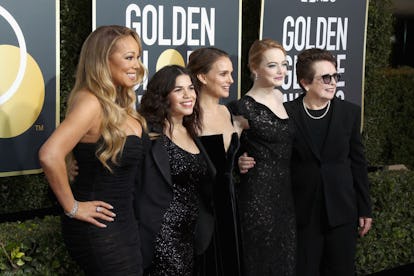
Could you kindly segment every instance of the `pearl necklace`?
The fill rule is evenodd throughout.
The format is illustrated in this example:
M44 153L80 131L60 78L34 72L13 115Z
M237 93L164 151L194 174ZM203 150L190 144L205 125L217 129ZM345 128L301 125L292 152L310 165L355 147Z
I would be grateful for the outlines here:
M320 119L324 118L327 114L330 108L330 105L331 101L328 101L327 107L325 112L322 115L318 116L313 116L308 110L308 109L305 104L304 99L302 99L303 107L305 111L305 112L310 118L318 120L319 119Z

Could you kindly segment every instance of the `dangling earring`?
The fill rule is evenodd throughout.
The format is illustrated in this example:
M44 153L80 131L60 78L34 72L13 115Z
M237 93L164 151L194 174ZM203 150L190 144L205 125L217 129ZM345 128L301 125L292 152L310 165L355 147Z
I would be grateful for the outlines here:
M256 72L254 75L254 80L258 80L258 76Z

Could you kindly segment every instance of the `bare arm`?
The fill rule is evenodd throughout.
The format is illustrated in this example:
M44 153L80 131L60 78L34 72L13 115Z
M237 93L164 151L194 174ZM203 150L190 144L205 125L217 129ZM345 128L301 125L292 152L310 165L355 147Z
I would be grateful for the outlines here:
M106 226L95 219L98 218L108 221L113 221L114 214L109 210L113 207L106 203L101 201L79 202L78 208L75 208L75 199L70 187L66 167L65 158L73 149L78 142L83 141L87 142L96 141L99 136L99 130L101 111L100 104L94 96L86 91L78 92L73 106L69 112L66 118L43 145L39 152L39 159L50 186L62 207L66 213L74 211L74 218L88 222L102 228ZM101 207L102 212L97 212L97 207Z

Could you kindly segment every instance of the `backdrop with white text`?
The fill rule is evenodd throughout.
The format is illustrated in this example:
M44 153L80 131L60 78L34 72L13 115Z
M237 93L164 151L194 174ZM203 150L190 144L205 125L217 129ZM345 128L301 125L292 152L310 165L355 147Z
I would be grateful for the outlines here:
M196 48L213 46L221 49L230 54L233 65L233 73L234 83L231 87L229 98L224 100L225 102L237 99L240 94L240 74L241 30L241 0L210 0L206 1L194 0L181 0L169 1L153 0L147 1L119 0L115 1L107 0L93 0L93 20L92 24L94 29L98 26L114 24L126 26L136 30L141 38L143 46L142 62L148 70L148 77L144 82L142 86L137 89L138 97L145 92L148 79L160 68L169 64L179 64L185 66L191 52Z
M281 43L287 51L287 57L291 68L282 88L285 93L285 100L294 100L301 92L294 73L297 54L305 49L315 47L329 50L336 56L338 65L337 70L342 75L342 79L337 85L337 97L354 103L360 106L363 104L363 89L366 27L367 13L367 0L262 0L262 9L260 38L272 38Z

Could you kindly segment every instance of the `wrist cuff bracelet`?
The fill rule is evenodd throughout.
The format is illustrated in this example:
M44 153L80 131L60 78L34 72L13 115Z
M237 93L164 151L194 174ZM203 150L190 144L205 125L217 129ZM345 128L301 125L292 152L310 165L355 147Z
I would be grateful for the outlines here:
M78 210L78 205L79 205L78 201L74 200L74 205L71 211L69 212L65 212L65 215L69 217L69 218L73 218L76 214Z

